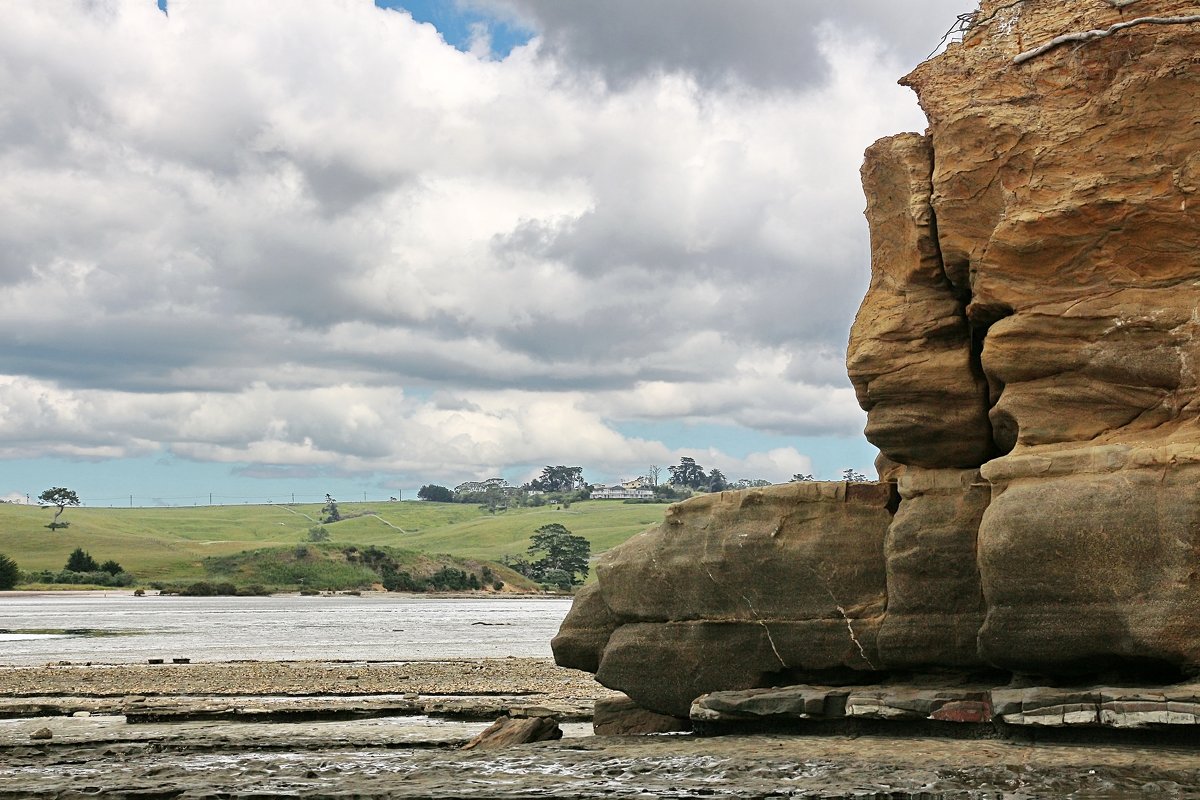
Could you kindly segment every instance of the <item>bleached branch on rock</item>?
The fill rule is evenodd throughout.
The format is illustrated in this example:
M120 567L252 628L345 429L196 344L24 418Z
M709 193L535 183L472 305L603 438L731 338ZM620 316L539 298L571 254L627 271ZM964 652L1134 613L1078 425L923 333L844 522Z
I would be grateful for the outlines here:
M1060 35L1040 46L1021 53L1014 57L1013 64L1020 64L1037 57L1061 45L1076 42L1082 43L1111 36L1122 30L1143 24L1169 25L1174 24L1191 24L1200 22L1200 15L1173 17L1143 17L1115 24L1105 29L1097 29Z

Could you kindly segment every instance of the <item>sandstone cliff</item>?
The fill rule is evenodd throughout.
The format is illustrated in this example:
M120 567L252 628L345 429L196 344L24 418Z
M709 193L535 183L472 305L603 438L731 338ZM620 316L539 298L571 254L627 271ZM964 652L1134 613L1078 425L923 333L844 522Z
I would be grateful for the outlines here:
M1120 670L1150 675L1200 671L1200 311L1200 4L1169 0L984 0L962 40L906 76L930 121L928 133L891 136L868 149L862 173L872 245L872 279L851 334L846 365L868 419L866 435L881 451L882 484L793 487L704 498L676 507L664 525L605 557L596 586L580 597L554 644L560 663L596 671L600 680L653 709L679 715L689 694L785 684L820 673L846 681L898 670L997 669L1065 676Z

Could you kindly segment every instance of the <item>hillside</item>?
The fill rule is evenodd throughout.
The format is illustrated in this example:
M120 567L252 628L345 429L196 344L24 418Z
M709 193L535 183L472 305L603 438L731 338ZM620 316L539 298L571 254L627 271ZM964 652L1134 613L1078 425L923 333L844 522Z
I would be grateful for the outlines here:
M61 568L72 550L81 546L99 560L115 559L141 583L199 580L211 577L203 561L208 558L308 543L309 529L320 523L320 504L281 505L205 506L171 508L70 508L62 516L71 526L54 532L45 528L53 512L35 507L4 504L0 506L0 552L9 555L26 571ZM449 554L459 558L495 561L506 555L523 555L534 529L554 521L591 541L593 556L662 521L666 505L631 505L610 501L578 502L567 508L548 507L512 509L492 515L472 505L404 501L367 503L339 503L343 520L325 525L330 545L383 546L430 554Z

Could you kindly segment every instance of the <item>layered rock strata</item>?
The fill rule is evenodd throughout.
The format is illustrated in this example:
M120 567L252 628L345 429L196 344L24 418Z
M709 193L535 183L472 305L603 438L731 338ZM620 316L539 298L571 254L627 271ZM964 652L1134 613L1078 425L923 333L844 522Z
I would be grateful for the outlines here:
M596 565L598 582L582 589L552 646L559 664L594 672L601 683L624 692L645 709L685 718L693 699L704 692L793 682L803 674L872 672L880 669L876 640L886 604L886 568L882 547L892 515L893 496L890 486L879 484L797 483L709 495L670 507L663 524L604 554Z
M967 736L1002 735L1008 726L1027 728L1146 730L1178 730L1194 735L1200 725L1200 684L1186 683L1155 689L1132 687L1081 686L1072 688L1038 687L1013 688L971 685L936 688L889 685L872 685L841 687L804 685L713 693L697 698L690 711L693 722L703 730L794 727L803 731L804 724L849 721L883 721L948 723L969 728L988 729L959 732Z
M664 525L606 556L597 583L580 597L554 645L560 663L588 670L650 709L679 716L690 698L711 691L762 688L838 674L838 683L867 682L886 672L995 669L1081 680L1105 675L1150 681L1200 673L1200 199L1200 6L1172 0L984 0L961 41L905 76L930 120L927 133L891 136L868 148L862 174L872 246L872 280L852 329L846 366L868 420L865 434L880 450L881 485L813 485L704 498L675 507Z

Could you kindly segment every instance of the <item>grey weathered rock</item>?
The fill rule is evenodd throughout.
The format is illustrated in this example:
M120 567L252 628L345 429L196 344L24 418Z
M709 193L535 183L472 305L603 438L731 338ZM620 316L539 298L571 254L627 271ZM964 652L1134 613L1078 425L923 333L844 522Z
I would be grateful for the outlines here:
M597 699L593 713L593 730L596 735L630 735L687 731L691 729L690 719L661 714L642 708L627 697Z
M998 736L1005 726L1028 728L1196 729L1200 724L1200 685L1184 682L1155 689L1088 686L1063 688L1040 686L1017 688L967 684L937 688L900 684L839 687L804 685L742 691L716 692L698 697L691 707L691 718L710 731L719 731L722 725L738 727L746 723L795 725L807 721L879 720L896 722L921 721L993 726Z
M49 740L53 738L53 733L48 727L42 727L31 733L29 737L32 740Z
M544 717L531 717L515 719L505 716L500 718L488 728L479 734L460 749L467 750L477 749L484 750L497 749L532 742L554 740L562 737L562 732L555 719Z
M879 629L878 644L881 663L888 668L949 667L970 667L982 664L977 652L977 636L984 619L984 601L976 555L978 526L991 497L991 489L976 470L927 470L908 467L899 477L900 506L889 528L885 543L888 595L887 613Z
M892 492L885 484L797 483L703 496L671 507L663 524L606 553L597 565L598 584L582 592L552 644L559 664L595 672L600 683L624 692L641 706L672 716L685 717L693 698L710 691L770 686L794 674L825 670L873 671L879 664L874 639L883 614L886 595L883 540L891 520Z

